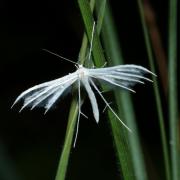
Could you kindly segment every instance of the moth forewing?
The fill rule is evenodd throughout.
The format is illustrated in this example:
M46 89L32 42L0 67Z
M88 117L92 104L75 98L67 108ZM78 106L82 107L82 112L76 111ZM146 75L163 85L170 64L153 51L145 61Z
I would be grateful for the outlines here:
M155 75L155 74L143 67L135 65L118 65L118 66L103 68L94 69L90 69L89 72L90 76L95 78L103 80L113 85L118 86L125 89L130 91L135 92L134 90L129 87L132 87L134 84L139 83L144 84L143 80L152 82L153 81L148 78L144 77L145 72L146 73L149 73L153 75Z
M102 76L103 77L99 77L99 79L106 81L106 82L115 86L117 86L130 91L134 93L136 92L132 89L128 87L130 86L129 85L125 86L124 85L120 83L116 83L113 79L109 79Z
M85 77L81 78L82 83L85 88L86 92L87 90L88 97L89 97L93 112L94 117L97 123L99 122L99 111L97 101L93 91L92 90L92 89L89 83L89 78L91 77L83 76Z
M45 110L45 114L55 103L58 99L64 92L67 88L71 86L76 80L75 78L74 80L65 85L61 85L59 88L53 95L49 100L48 98L48 101L45 106L46 112Z
M56 91L62 90L62 93L78 79L77 73L75 72L73 73L65 76L61 78L60 78L47 82L37 85L34 86L21 93L16 99L12 106L12 107L18 102L22 99L24 99L24 102L22 108L19 110L22 111L25 107L30 106L32 110L34 107L39 106L40 106L42 102L44 105L43 101L48 99L48 98L52 99L51 95L56 94ZM60 96L62 94L61 92Z
M129 77L117 75L106 74L108 75L105 75L106 78L113 79L126 82L128 83L129 82L139 83L144 84L144 82L140 80L138 80L138 78Z
M32 94L33 95L26 94L28 95L24 96L24 102L22 107L19 112L20 112L26 107L31 107L31 110L35 108L33 107L35 107L41 104L41 102L47 98L51 95L55 93L56 92L58 88L57 86L55 87L49 86L51 87L48 87L42 90L43 91L38 91Z

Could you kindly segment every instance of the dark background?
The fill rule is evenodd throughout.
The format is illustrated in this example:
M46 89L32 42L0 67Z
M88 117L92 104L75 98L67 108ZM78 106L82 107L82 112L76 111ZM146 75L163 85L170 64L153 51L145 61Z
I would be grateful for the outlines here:
M60 77L76 70L73 64L64 61L41 50L44 48L76 61L81 44L84 28L77 2L64 0L58 1L7 1L1 1L0 10L0 78L1 82L0 93L0 180L50 180L54 179L64 139L66 128L69 108L72 96L71 93L60 101L56 107L51 110L44 116L42 108L38 108L32 111L25 109L22 113L18 113L21 103L11 110L10 108L14 100L21 92L34 85ZM105 114L100 113L100 122L97 126L92 116L90 105L88 99L83 106L83 110L89 117L89 119L82 118L80 122L80 129L76 147L72 151L67 175L67 179L71 180L80 179L102 179L107 180L120 178L119 171L116 167L117 162L113 148L113 144L109 125L105 118ZM118 4L116 1L111 1L112 8L124 57L127 63L134 63L149 67L147 62L147 56L136 1L126 0ZM152 167L151 162L162 160L157 156L162 153L160 150L159 129L158 122L153 94L152 84L148 83L144 87L136 87L137 93L133 95L134 103L141 135L147 161L147 165L151 171L156 173L162 168L157 165ZM157 16L157 23L162 37L163 49L167 50L167 19L168 15L167 10L168 5L166 1L159 0L150 1ZM164 111L166 111L166 102L164 99ZM104 106L100 102L100 107L102 112ZM165 99L163 93L161 98Z

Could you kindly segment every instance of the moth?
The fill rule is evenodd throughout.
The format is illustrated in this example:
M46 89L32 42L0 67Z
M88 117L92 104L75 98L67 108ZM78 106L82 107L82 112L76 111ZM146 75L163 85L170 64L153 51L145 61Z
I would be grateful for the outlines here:
M110 85L119 87L132 92L135 92L131 87L137 83L144 84L144 81L148 81L153 82L148 78L143 75L148 73L154 75L156 75L144 67L132 64L120 65L110 67L94 68L87 68L80 64L76 63L77 70L74 72L57 79L34 86L28 89L20 94L15 101L12 106L13 106L21 100L24 101L23 105L20 110L21 112L24 108L29 107L32 109L39 106L43 106L45 109L45 113L50 109L63 94L67 89L77 83L78 91L78 101L79 107L77 125L76 137L77 137L80 115L85 115L81 111L81 87L83 86L86 91L90 101L94 118L98 124L99 121L99 110L98 105L94 91L96 91L109 109L114 115L122 124L125 128L131 131L131 129L123 122L112 108L103 95L99 88L96 84L96 81L102 82L103 81ZM94 32L94 27L93 25L92 37L90 47L89 59L91 54L92 46L92 41ZM68 59L58 55L60 57L68 61L72 61ZM53 54L55 53L49 52Z

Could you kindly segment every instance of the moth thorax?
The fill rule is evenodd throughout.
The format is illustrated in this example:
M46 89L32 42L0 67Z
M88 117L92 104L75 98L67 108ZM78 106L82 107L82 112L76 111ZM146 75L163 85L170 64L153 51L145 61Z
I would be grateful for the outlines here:
M82 66L78 69L78 74L79 78L83 78L88 75L87 69Z

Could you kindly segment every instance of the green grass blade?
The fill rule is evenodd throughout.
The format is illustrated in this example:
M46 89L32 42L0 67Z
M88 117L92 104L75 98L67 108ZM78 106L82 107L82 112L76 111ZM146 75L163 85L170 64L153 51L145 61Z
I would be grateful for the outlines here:
M86 34L87 33L84 33L82 42L79 54L79 59L82 65L83 64L84 64L85 59L87 51L88 45L88 38ZM90 3L90 8L92 12L93 12L95 5L95 0L91 0Z
M167 139L165 130L164 119L162 110L162 106L160 96L160 91L158 87L157 78L153 76L154 86L153 85L155 96L156 104L158 115L160 129L162 145L163 154L165 170L166 179L169 180L170 180L170 176L169 157L168 152ZM143 29L145 41L146 46L147 50L148 58L150 66L152 72L155 72L155 67L153 58L153 54L151 46L150 39L148 32L148 29L145 20L143 8L142 1L140 0L138 0L138 4L140 13L141 21Z
M66 133L65 140L58 167L56 177L55 179L58 180L64 180L66 176L67 168L70 155L70 151L72 146L73 137L76 124L78 109L78 103L76 98L74 98L71 104L70 111L69 115L67 128ZM83 65L83 63L85 59L87 49L88 45L88 40L86 34L84 34L80 51L79 56L80 61ZM92 11L93 11L95 3L95 0L91 0L90 5ZM101 28L101 26L98 22L97 27L98 25L100 30Z
M110 121L112 129L113 136L115 140L115 147L117 148L118 154L120 158L120 163L122 168L121 168L124 179L130 180L128 179L134 179L131 170L131 159L129 156L129 150L127 144L126 137L127 129L126 131L122 125L121 125L119 121L118 122L111 113L109 113ZM91 34L91 29L87 27L90 25L92 28L93 24L93 20L92 13L90 13L90 12L87 1L81 0L77 1L79 2L80 7L83 18L87 34ZM100 59L96 57L100 57L104 56L102 50L96 52L98 53L102 53L101 55L94 55L94 58L95 64L97 67L102 65L103 63L101 59ZM97 39L95 37L94 41L94 43L96 43L95 41L98 40L97 43L101 42ZM104 57L102 58L104 62ZM89 40L90 42L90 37ZM96 53L95 51L94 53ZM98 28L98 25L97 26ZM123 133L124 132L126 133Z
M114 147L116 151L117 161L118 161L117 166L119 170L122 174L120 175L122 176L124 180L135 180L135 174L133 169L132 158L130 153L130 149L128 141L127 129L125 129L115 117L114 119L114 116L109 110L108 113L109 121L112 132L112 134L114 142ZM119 113L121 111L118 111L118 115ZM121 117L123 120L122 116Z
M127 137L125 138L128 138L129 148L131 155L128 155L129 158L131 158L132 164L131 166L130 163L128 168L130 176L127 175L126 179L136 179L141 180L147 179L147 176L144 163L141 146L140 145L140 140L138 134L137 126L136 125L135 116L131 99L129 93L121 92L115 92L115 96L120 114L123 114L123 120L126 120L126 124L133 130L133 133L128 133L126 132ZM103 35L104 43L106 51L106 52L111 59L113 65L119 64L123 64L123 60L119 43L117 36L117 35L110 10L107 5L107 10L104 18ZM118 149L122 148L117 143L117 149ZM118 155L120 157L122 152L120 151Z
M89 42L91 41L91 37L93 25L94 21L91 10L89 4L90 3L86 0L78 0L78 2L82 16L88 38ZM97 32L95 31L93 42L92 53L95 63L96 61L96 66L98 67L102 66L105 61L105 60L102 47L99 39L98 36Z
M66 132L65 140L63 148L61 155L60 161L57 172L55 180L64 180L65 178L66 173L67 169L68 161L72 144L72 143L74 132L75 127L76 123L77 115L78 111L78 107L77 100L74 98L72 102L70 111L69 115L68 124Z
M96 3L97 1L96 10L98 15L97 30L99 36L100 34L104 18L106 6L106 0L97 0Z
M178 104L177 99L178 101L177 92L177 6L177 0L170 0L169 3L169 30L169 51L168 55L169 63L169 109L170 129L170 140L171 144L170 148L171 152L171 156L172 176L171 180L178 180L180 176L179 170L180 156L178 149L179 135L178 126L179 128L178 121Z

